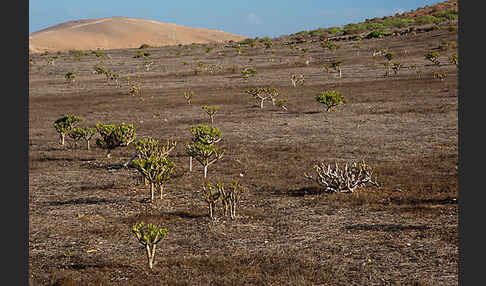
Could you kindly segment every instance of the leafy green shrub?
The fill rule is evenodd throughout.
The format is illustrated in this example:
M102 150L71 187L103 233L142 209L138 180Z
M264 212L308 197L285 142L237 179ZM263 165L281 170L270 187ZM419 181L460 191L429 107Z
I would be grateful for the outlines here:
M102 57L106 54L104 52L100 51L92 51L91 54L93 54L97 57Z
M206 47L206 53L212 52L211 51L215 48L213 47Z
M385 36L387 36L391 34L390 32L382 30L374 30L368 34L367 35L366 37L367 39L378 38Z
M136 236L138 240L146 249L147 256L149 268L152 269L153 267L157 243L159 243L161 239L165 238L167 235L167 228L162 228L154 224L149 224L145 225L143 221L137 223L132 227L132 231Z
M187 151L190 157L190 170L192 170L192 158L195 158L204 168L204 178L208 177L207 176L207 170L210 165L221 159L225 151L224 149L218 149L215 144L222 140L221 132L218 128L200 124L196 127L191 127L190 130L193 136L192 141L187 143L186 144Z
M398 74L400 70L403 66L403 64L399 62L395 62L392 64L392 68L393 70L395 75L399 75Z
M327 90L329 91L324 91L320 92L320 94L315 97L316 101L327 106L327 111L329 112L333 107L337 106L346 102L344 98L341 94L341 93L334 90Z
M341 47L339 46L334 42L336 41L331 40L327 40L325 41L321 41L321 43L320 43L323 48L326 48L332 51L334 51Z
M67 114L62 117L56 120L53 125L57 132L59 133L60 137L60 145L64 145L65 143L65 136L74 128L76 124L82 121L83 120L79 117L74 115L72 115Z
M423 15L421 16L420 16L415 19L415 23L423 25L428 24L438 24L442 21L440 19L434 16L430 15Z
M125 125L123 122L119 125L110 124L106 124L96 123L96 129L101 137L96 140L96 145L103 149L107 149L107 158L111 157L111 151L119 147L127 146L134 141L136 137L135 130L133 124Z
M219 107L217 106L211 106L205 105L201 107L203 108L202 109L209 115L211 124L214 124L214 115L219 111Z

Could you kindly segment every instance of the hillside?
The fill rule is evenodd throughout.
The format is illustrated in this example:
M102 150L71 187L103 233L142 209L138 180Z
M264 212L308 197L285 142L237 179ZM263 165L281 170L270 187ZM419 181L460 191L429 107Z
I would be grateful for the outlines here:
M227 33L222 31L199 28L188 27L179 25L148 20L122 17L110 17L110 18L78 20L59 24L33 33L29 37L29 51L34 53L48 51L86 50L109 49L138 48L143 44L147 44L151 46L161 46L183 44L199 43L222 42L232 40L237 41L247 38L243 36Z

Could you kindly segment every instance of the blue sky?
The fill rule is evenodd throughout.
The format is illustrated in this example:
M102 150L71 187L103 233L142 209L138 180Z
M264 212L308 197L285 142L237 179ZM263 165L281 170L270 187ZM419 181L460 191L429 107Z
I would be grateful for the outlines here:
M359 1L347 0L332 1L322 0L242 0L238 1L226 0L208 0L204 1L186 0L171 1L157 0L134 1L92 0L71 1L51 0L29 0L29 33L37 31L57 24L73 20L110 17L117 16L147 19L187 26L220 30L249 37L275 37L286 34L290 34L305 30L310 30L361 22L368 18L388 16L441 2L437 0L363 0Z

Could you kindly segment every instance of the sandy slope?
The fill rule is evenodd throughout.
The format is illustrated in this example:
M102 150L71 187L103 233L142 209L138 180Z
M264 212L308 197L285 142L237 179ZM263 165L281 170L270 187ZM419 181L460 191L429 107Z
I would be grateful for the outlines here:
M179 44L218 42L233 40L238 41L246 38L246 37L215 30L189 27L149 20L120 17L110 17L112 18L92 19L82 20L67 22L32 33L29 37L29 47L31 52L78 50L113 49L128 48L137 48L144 44L148 44L152 46L159 46Z

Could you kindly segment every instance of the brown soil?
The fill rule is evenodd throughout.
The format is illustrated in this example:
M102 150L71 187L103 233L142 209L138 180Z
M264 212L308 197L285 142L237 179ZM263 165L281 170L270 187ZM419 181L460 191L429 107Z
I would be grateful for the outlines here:
M149 59L132 58L138 49L109 50L103 64L121 75L122 88L107 84L103 76L92 74L93 67L101 61L93 55L76 58L67 53L60 53L52 66L46 64L48 56L34 55L30 73L29 102L29 269L31 285L455 285L458 281L458 170L458 74L456 66L448 63L447 57L457 52L457 48L439 49L443 41L457 42L457 33L444 28L427 32L359 41L339 41L341 48L334 52L322 48L318 40L308 37L292 51L287 44L285 36L275 41L271 49L265 49L262 43L240 55L231 47L216 44L208 54L202 46L177 46L149 49ZM177 165L176 174L167 186L165 197L150 203L148 188L141 183L139 174L132 168L115 168L134 153L133 145L115 150L109 160L100 148L85 150L82 145L74 149L70 140L62 147L52 123L67 112L84 118L80 126L94 126L97 122L135 124L138 139L150 136L164 141L170 138L179 142L171 158ZM201 197L202 167L198 165L189 173L184 143L190 140L189 127L209 121L201 105L216 105L221 108L215 117L215 126L221 129L227 150L222 160L209 167L208 180L229 183L236 178L249 190L242 197L237 220L223 218L218 208L214 222L209 219L206 206ZM373 166L381 188L365 187L351 194L327 194L304 176L316 161L340 164L363 160ZM140 220L161 225L168 229L168 237L159 243L154 269L149 271L143 249L131 232L131 227ZM267 102L262 110L244 91L247 87L276 87L288 101L287 112ZM383 56L372 57L372 50L387 47L404 66L416 65L417 69L403 68L398 75L384 77ZM313 99L320 92L329 88L342 92L347 102L329 113ZM135 77L143 73L143 96L129 96L125 76ZM337 59L343 59L342 78L324 71L323 65ZM440 50L440 67L424 60L424 52ZM305 74L305 86L294 88L289 84L292 73ZM257 75L243 80L240 72L244 67L256 68ZM194 72L201 62L213 67L222 66L222 70ZM74 70L78 75L74 84L65 83L64 74ZM187 104L182 95L187 89L196 92L191 104ZM442 81L434 77L436 70L448 74ZM154 61L149 72L144 69L144 61Z

